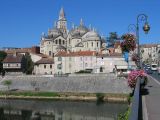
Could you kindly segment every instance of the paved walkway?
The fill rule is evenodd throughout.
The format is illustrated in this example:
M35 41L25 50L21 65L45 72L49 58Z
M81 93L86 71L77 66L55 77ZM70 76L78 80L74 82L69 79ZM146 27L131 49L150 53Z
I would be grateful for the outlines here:
M154 77L149 76L149 82L146 88L148 89L148 94L144 96L143 97L143 110L144 120L160 120L160 82L159 82L153 78Z

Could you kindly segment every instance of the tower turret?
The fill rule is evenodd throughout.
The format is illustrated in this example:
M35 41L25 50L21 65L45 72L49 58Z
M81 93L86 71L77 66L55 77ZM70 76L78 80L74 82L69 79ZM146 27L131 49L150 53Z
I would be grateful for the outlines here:
M59 19L57 23L57 28L59 28L60 29L62 33L67 33L67 21L65 17L65 13L63 7L62 7L59 14Z

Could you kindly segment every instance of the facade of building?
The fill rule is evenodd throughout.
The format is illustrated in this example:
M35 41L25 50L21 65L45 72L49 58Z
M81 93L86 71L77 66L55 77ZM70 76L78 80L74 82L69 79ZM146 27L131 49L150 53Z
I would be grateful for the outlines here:
M42 58L36 62L35 63L34 67L33 74L40 75L50 75L54 74L54 62L53 58Z
M158 46L160 45L156 44L145 44L140 46L141 53L142 63L144 61L150 63L158 63Z
M55 55L54 59L55 63L55 74L59 74L74 73L78 72L82 70L92 70L90 71L94 70L94 69L96 62L96 52L94 51L80 51L78 52L59 52Z
M13 74L18 73L23 73L25 68L25 60L24 55L20 54L15 54L11 55L7 55L7 56L3 61L3 69L8 73L15 73Z
M63 8L61 8L58 21L56 21L53 29L49 29L47 35L43 34L42 35L40 45L40 52L42 53L53 57L54 55L55 54L60 51L68 51L72 52L83 51L100 51L104 48L106 47L105 39L97 33L95 29L89 28L87 28L84 24L82 18L80 21L80 25L76 27L74 26L71 27L73 28L69 31L67 28L67 22L65 14Z

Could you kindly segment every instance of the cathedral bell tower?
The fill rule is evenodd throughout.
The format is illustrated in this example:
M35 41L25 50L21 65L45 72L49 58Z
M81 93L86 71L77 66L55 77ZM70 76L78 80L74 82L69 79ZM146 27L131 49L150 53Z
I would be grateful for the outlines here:
M61 31L61 32L65 34L66 32L67 34L67 20L66 20L64 11L63 7L62 7L59 14L59 18L57 24L57 29L58 27Z

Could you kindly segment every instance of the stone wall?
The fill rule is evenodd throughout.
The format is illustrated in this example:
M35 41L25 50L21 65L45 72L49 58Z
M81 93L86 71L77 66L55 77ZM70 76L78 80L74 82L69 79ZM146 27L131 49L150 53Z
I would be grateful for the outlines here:
M43 76L29 76L23 75L25 76L5 76L1 82L1 86L3 86L2 81L7 80L12 80L12 84L10 87L11 89L30 90L35 90L35 88L36 88L41 91L63 92L75 92L94 93L127 93L131 92L131 91L127 84L127 80L123 78L118 78L114 76L110 77L105 75L100 75L94 76L96 75L90 76L78 76L61 77ZM0 89L4 91L4 87L1 87Z

